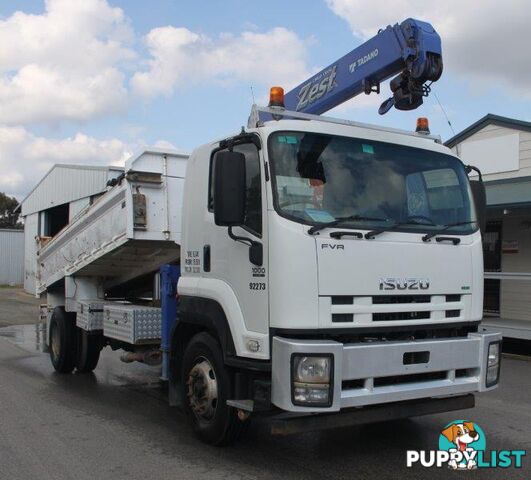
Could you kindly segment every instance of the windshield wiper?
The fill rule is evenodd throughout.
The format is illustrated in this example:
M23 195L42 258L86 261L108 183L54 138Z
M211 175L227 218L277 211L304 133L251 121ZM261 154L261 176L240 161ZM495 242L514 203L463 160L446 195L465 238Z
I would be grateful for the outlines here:
M394 230L403 226L410 225L435 225L434 223L422 222L412 219L404 222L398 222L391 225L387 227L384 227L370 231L365 234L365 239L374 239L378 235L385 232Z
M329 222L318 225L312 226L309 230L308 228L308 233L312 235L321 230L327 228L335 227L344 222L352 220L369 221L387 221L387 219L378 217L372 217L355 214L350 216L340 217L337 218L333 221Z
M425 242L429 241L430 239L451 228L451 227L472 224L478 222L475 220L473 221L458 222L444 225L442 228L436 231L431 232L423 236L422 239Z

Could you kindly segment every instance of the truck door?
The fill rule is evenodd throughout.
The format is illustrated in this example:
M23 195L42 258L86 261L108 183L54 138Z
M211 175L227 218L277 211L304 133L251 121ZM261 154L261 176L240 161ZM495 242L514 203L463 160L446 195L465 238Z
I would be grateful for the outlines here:
M215 226L213 210L213 203L214 165L218 154L224 150L220 149L213 151L210 162L210 178L208 208L209 212L208 219L204 234L204 248L210 249L210 272L205 272L204 276L223 280L232 288L238 300L245 322L248 331L267 334L269 322L268 301L268 267L267 228L265 211L266 205L264 196L266 191L263 172L264 164L261 157L261 151L252 143L241 143L233 146L233 150L244 154L246 159L246 212L244 224L240 227L233 227L233 234L239 237L245 237L262 244L263 252L263 265L254 265L249 258L249 246L245 244L234 240L229 237L227 227Z

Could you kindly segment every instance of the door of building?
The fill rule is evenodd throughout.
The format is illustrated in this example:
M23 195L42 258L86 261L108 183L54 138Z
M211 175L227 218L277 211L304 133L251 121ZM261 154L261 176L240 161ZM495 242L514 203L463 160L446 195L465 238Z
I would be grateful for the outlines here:
M502 225L502 221L487 221L486 229L483 240L484 268L486 272L501 272L501 259ZM500 279L484 279L484 312L493 315L499 315L500 311Z

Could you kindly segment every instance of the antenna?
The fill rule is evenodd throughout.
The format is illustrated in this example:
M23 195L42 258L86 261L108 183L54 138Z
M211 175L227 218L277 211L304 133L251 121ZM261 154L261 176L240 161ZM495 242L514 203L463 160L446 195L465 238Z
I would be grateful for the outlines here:
M252 98L253 104L256 104L255 99L253 88L253 87L251 84L250 87Z
M439 106L443 113L452 132L455 137L455 131L445 110L438 97L436 93L434 91L434 95L439 105Z

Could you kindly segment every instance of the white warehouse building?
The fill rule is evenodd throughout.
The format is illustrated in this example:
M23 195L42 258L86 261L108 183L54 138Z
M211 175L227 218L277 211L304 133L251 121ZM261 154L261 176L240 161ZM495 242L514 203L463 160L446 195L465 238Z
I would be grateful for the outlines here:
M531 340L531 123L519 120L489 114L445 142L467 164L477 166L482 172L487 194L487 224L483 242L485 275L484 324L502 332L505 337Z
M24 267L24 289L29 293L36 294L36 259L38 249L50 238L54 236L77 215L87 207L92 204L95 199L105 191L108 181L119 176L123 173L123 169L118 167L74 165L57 164L52 167L21 203L21 215L24 219L25 242Z

